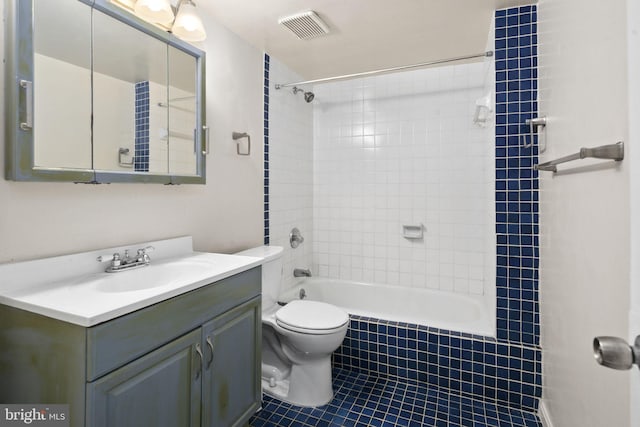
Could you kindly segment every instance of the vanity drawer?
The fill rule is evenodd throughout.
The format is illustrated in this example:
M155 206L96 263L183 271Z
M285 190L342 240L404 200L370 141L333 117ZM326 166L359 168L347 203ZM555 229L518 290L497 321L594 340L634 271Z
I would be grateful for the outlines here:
M87 329L87 381L90 382L200 326L207 321L250 299L261 294L261 266L249 270L181 295Z

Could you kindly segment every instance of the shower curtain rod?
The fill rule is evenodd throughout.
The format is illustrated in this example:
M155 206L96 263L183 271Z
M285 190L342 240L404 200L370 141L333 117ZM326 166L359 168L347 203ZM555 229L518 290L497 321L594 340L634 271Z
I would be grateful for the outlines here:
M445 63L458 61L482 57L493 57L493 51L487 51L479 54L456 57L422 63L396 67L357 73L331 77L283 84L275 84L275 89L315 83L321 83L358 77L370 76L375 75L424 67Z

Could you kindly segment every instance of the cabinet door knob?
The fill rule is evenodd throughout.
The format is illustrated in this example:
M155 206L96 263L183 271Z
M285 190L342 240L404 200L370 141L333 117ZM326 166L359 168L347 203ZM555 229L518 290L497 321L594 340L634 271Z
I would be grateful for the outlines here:
M211 353L211 356L208 362L207 363L206 369L209 369L213 361L214 357L214 346L212 342L211 337L207 336L206 341Z
M202 371L203 365L203 355L202 353L200 344L196 344L195 346L195 350L199 357L199 366L196 372L195 380L199 379L200 376Z

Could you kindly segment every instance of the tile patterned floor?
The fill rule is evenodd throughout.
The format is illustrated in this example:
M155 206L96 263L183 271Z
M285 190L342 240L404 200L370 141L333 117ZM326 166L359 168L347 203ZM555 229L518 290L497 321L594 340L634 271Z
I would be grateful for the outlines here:
M535 414L499 406L474 399L423 386L385 378L372 377L365 374L337 369L334 373L334 398L329 404L319 408L300 408L266 396L263 401L263 410L257 413L250 421L250 427L365 427L419 426L452 427L464 426L475 427L495 426L502 427L543 427Z

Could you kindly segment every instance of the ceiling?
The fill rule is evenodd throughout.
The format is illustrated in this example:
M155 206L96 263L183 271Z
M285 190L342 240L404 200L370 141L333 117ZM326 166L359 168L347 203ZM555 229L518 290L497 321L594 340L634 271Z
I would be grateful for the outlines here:
M281 61L305 79L313 79L412 64L453 57L481 53L486 50L492 16L495 9L532 3L536 0L201 0L196 3L207 15L211 16L235 33L255 46ZM329 26L331 31L327 36L301 41L287 29L277 23L279 18L313 9Z

